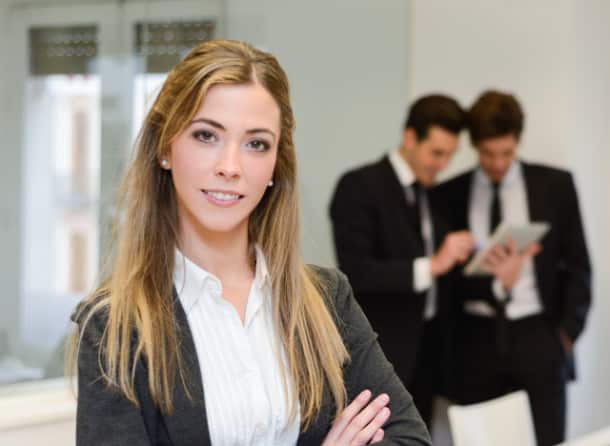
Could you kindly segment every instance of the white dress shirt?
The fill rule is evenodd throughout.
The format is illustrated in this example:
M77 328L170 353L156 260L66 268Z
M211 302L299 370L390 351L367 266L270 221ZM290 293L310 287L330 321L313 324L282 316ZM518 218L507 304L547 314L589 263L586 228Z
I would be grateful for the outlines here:
M521 163L515 160L507 172L500 186L499 192L501 201L502 221L514 224L524 224L530 222L529 215L527 193ZM480 167L475 171L471 191L469 213L469 225L477 247L482 247L486 245L490 237L490 211L492 196L492 188L490 180ZM533 260L528 258L523 267L521 273L511 292L511 300L506 307L506 314L508 319L518 319L539 313L543 310L537 288ZM465 311L472 314L484 316L493 316L496 311L485 301L467 301L464 306ZM491 292L499 299L505 298L505 293L499 281L494 279Z
M174 282L180 301L184 308L193 337L201 370L205 399L206 412L211 441L214 446L245 445L257 446L278 445L295 445L298 438L300 426L299 416L288 426L289 409L281 377L278 342L272 317L271 285L264 257L258 246L256 252L256 273L249 293L244 323L240 318L236 309L223 296L222 285L219 279L196 265L177 250L174 275ZM286 377L290 393L290 376Z
M426 246L426 256L415 259L413 263L414 291L419 292L427 290L424 311L424 318L428 320L432 319L436 313L436 284L431 272L430 261L430 256L434 254L433 225L428 204L424 193L422 202L420 204L422 237ZM410 167L400 154L400 148L389 153L389 161L399 181L405 190L405 198L411 206L415 198L413 194L412 186L416 179L415 175Z

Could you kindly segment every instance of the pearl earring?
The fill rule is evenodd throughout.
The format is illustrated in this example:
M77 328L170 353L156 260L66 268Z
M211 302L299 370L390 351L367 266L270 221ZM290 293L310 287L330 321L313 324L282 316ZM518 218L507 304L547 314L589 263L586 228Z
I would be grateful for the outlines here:
M162 159L161 162L161 166L166 169L169 168L169 163L167 159Z
M272 187L274 184L273 180L270 180L268 183L268 187Z

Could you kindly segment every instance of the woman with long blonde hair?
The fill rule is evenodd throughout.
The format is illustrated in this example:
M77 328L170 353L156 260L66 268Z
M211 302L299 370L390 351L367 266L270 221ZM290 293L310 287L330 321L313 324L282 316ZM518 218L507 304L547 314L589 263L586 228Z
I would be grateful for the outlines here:
M77 445L283 445L430 444L429 435L409 396L384 356L342 273L304 264L300 256L296 164L293 137L294 122L286 76L274 56L237 41L211 41L198 46L170 72L140 131L135 155L123 182L110 274L100 287L76 309L72 319L78 323L73 349L78 371Z

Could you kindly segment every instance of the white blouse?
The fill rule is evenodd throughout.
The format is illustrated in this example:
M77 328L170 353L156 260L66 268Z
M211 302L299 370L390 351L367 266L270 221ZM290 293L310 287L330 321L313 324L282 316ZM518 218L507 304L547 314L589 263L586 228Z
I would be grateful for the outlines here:
M174 274L174 283L188 320L196 348L203 384L207 417L211 441L214 446L235 445L295 445L299 434L300 421L299 414L291 424L287 426L289 410L282 382L274 324L272 318L271 285L264 256L257 246L256 272L248 297L245 318L243 324L236 310L222 295L222 285L218 278L199 267L177 250ZM290 391L291 379L287 376Z

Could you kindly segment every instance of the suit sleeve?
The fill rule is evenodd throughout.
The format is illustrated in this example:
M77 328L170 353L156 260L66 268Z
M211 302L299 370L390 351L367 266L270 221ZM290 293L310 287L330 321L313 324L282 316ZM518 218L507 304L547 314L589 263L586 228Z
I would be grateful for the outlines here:
M389 407L391 411L391 417L383 428L385 432L384 441L375 444L382 446L414 446L431 445L431 440L428 432L414 404L411 396L407 391L395 373L392 366L387 360L377 341L377 337L354 297L347 279L336 270L334 281L336 285L335 306L341 332L346 346L351 356L350 362L345 366L344 373L345 384L349 403L363 390L370 389L375 397L382 393L387 393L390 397Z
M125 398L118 390L108 387L100 372L99 357L100 342L105 324L98 311L88 322L82 332L78 357L78 394L76 430L77 446L147 446L152 445L147 432L142 414L139 408Z
M342 177L337 186L332 200L330 209L336 253L339 266L347 275L357 293L374 293L379 296L387 293L414 294L414 262L417 257L409 257L393 259L383 258L376 254L379 249L379 232L383 230L379 221L380 216L377 210L381 197L376 197L362 175L352 172Z
M560 324L571 339L575 340L583 330L586 318L591 302L591 268L579 206L576 189L571 175L567 175L558 195L561 199L561 209L558 221L560 228L560 256L558 264L559 288L562 312L560 320Z

